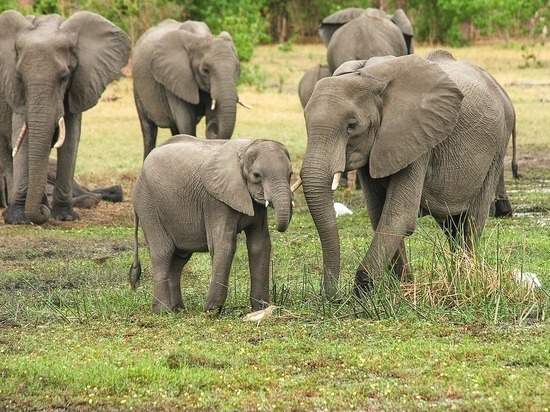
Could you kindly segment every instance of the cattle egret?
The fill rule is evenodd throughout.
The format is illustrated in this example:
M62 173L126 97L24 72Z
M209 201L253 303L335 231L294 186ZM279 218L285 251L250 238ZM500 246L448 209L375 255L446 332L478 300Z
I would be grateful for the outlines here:
M243 321L256 322L258 326L259 325L261 321L269 317L275 309L279 308L278 307L273 305L270 305L265 309L257 311L250 313L243 317Z

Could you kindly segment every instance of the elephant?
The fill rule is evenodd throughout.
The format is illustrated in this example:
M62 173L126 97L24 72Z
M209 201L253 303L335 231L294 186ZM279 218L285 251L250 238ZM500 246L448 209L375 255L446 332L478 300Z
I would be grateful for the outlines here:
M26 18L16 11L10 10L0 14L0 62L1 94L9 110L1 110L0 123L8 124L11 131L0 136L1 143L4 148L9 145L13 150L13 194L4 213L4 221L9 224L45 224L50 217L63 221L79 219L73 208L71 188L81 130L82 113L95 105L108 84L120 77L122 67L127 64L130 51L130 39L122 30L101 16L88 12L78 12L66 20L55 14ZM58 150L57 174L51 210L44 194L47 180L48 160L52 146Z
M275 227L280 233L287 230L292 216L293 195L289 186L292 170L289 153L284 145L276 141L256 139L214 140L199 139L188 135L176 135L152 151L145 160L133 192L135 255L129 275L131 287L135 288L141 274L138 252L138 227L140 223L148 246L153 269L154 285L152 309L154 313L173 312L183 308L180 284L182 269L195 252L210 252L212 263L211 281L204 305L205 311L223 307L227 296L229 275L239 232L245 231L251 279L250 303L254 310L261 309L269 301L269 271L271 248L267 219L267 206L275 209Z
M395 57L388 56L344 63L333 75L318 82L305 110L305 117L308 143L301 171L304 195L321 241L324 267L324 290L328 297L336 297L340 266L339 235L333 208L333 190L338 186L339 173L356 168L361 182L374 235L367 252L356 271L355 292L359 295L373 287L387 269L391 269L396 276L406 280L411 276L403 239L414 232L419 211L434 218L450 240L471 252L474 240L481 236L503 167L503 160L510 137L516 128L512 105L503 90L489 74L475 65L457 60L447 51L435 50L424 58L414 55Z
M392 16L378 9L347 8L330 15L322 20L318 30L321 38L327 47L327 59L329 68L332 74L345 61L367 59L372 57L389 55L400 56L414 53L412 25L402 9L398 9Z
M225 31L214 37L205 23L196 21L186 21L182 23L172 19L168 19L146 31L137 42L134 51L133 75L134 95L144 141L144 159L156 145L158 128L169 128L173 135L180 134L196 135L196 124L206 116L206 139L230 139L234 130L236 119L236 106L239 101L236 87L236 83L241 71L239 59L231 35Z

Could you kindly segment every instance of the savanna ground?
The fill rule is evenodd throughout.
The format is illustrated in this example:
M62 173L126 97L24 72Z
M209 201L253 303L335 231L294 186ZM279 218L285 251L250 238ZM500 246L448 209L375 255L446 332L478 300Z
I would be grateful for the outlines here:
M506 219L491 218L473 259L451 254L443 236L428 217L420 219L416 233L407 240L416 280L400 286L388 278L370 298L360 301L351 297L351 285L356 266L368 247L372 233L360 192L338 189L335 199L348 205L355 213L339 218L342 252L341 301L329 304L320 294L321 254L318 238L301 191L297 192L295 214L287 233L272 232L272 301L281 307L270 319L259 325L242 322L241 316L249 311L247 257L242 241L234 261L227 304L221 315L205 314L201 311L209 280L209 255L195 255L183 273L184 312L156 317L150 311L152 286L150 262L142 236L139 248L145 275L137 292L129 290L126 277L132 260L132 228L131 191L141 164L142 146L130 79L125 78L110 86L97 106L85 114L76 179L92 187L122 183L126 200L117 204L102 203L92 210L82 210L80 222L51 222L41 227L0 225L0 410L426 410L549 410L550 344L548 321L550 273L550 48L538 46L532 50L544 67L519 68L526 60L518 43L481 45L451 51L458 58L474 62L490 71L508 91L517 109L520 180L513 181L507 158L505 175L516 216ZM306 132L296 88L303 71L324 61L324 47L307 45L284 51L275 46L258 47L246 73L255 84L240 86L240 99L255 107L250 111L239 107L235 138L270 138L287 144L297 174L305 152ZM537 274L544 288L532 290L517 284L511 272L517 268ZM430 48L420 46L415 52L423 56Z

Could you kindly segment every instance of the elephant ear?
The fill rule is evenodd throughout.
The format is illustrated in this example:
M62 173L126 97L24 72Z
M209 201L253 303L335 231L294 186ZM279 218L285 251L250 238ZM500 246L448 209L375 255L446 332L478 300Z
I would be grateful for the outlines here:
M254 216L254 211L252 198L249 192L247 184L242 171L243 167L242 158L247 149L255 141L246 139L241 139L237 140L231 140L221 146L202 164L199 174L202 182L207 191L214 197L227 205L233 209L249 216Z
M405 13L402 9L397 9L393 15L389 16L390 18L397 26L401 31L405 40L407 46L407 50L409 54L414 53L414 49L412 41L413 39L413 30L412 25Z
M410 55L389 59L379 59L359 71L362 75L367 77L366 81L377 85L382 99L382 121L369 158L369 169L371 177L380 178L397 173L449 137L456 125L462 103L463 95L457 86L437 64L414 55Z
M68 94L69 110L73 113L79 113L87 110L97 103L107 85L121 76L121 70L128 62L131 46L129 37L118 27L103 17L91 12L82 11L76 13L64 22L60 27L60 31L70 34L77 34L77 54L78 64L73 74Z
M17 56L15 46L16 39L20 32L34 29L33 24L18 12L11 10L3 12L0 16L0 84L7 100L11 108L16 112L23 115L25 110L24 89L22 82L17 78L16 71L16 62Z
M175 30L167 33L162 37L153 53L150 67L154 77L158 82L162 84L176 96L192 104L199 104L199 88L192 71L191 62L190 46L198 41L201 37L194 34L186 30Z
M320 36L326 46L328 46L334 32L347 23L353 20L361 15L366 11L362 8L346 8L330 15L324 18L320 24L318 30Z

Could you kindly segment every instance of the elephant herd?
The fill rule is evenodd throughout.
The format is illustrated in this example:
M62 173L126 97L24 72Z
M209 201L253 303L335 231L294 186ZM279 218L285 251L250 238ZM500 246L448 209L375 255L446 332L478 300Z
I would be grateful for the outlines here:
M432 215L451 242L469 250L481 233L495 198L497 215L512 214L504 186L503 159L511 136L515 147L516 115L508 95L490 74L475 65L457 60L447 51L437 50L422 58L414 54L412 26L402 9L390 15L376 9L348 8L328 16L320 24L319 33L327 48L327 66L318 66L306 72L298 87L307 129L307 147L298 183L303 185L303 192L322 245L325 293L330 299L337 296L340 267L339 235L333 205L333 192L348 171L356 170L374 232L370 247L356 270L355 291L358 296L368 293L388 270L404 281L411 275L403 239L414 232L418 215ZM151 255L154 283L153 312L173 312L183 307L180 283L182 269L195 252L210 252L212 260L211 282L203 309L222 308L226 300L229 275L238 233L245 231L251 278L250 302L253 309L263 308L269 302L269 266L271 251L266 208L274 207L277 230L283 232L289 227L294 204L290 155L283 144L269 140L230 139L235 126L236 105L240 103L236 85L241 68L231 36L224 31L216 37L203 22L166 20L143 34L133 49L133 90L144 142L144 162L133 193L135 256L130 272L130 284L135 287L141 275L137 237L140 223ZM79 217L73 208L78 195L101 199L117 188L91 192L73 180L83 112L94 106L109 83L118 78L130 55L130 39L121 29L97 14L80 11L64 21L57 15L26 17L15 11L0 13L0 204L6 224L45 223L48 219L73 220ZM158 127L169 128L174 136L155 150ZM196 138L196 124L205 116L207 140ZM48 166L51 148L57 148L57 164ZM44 192L48 181L53 188L50 201ZM514 149L513 170L517 177Z

